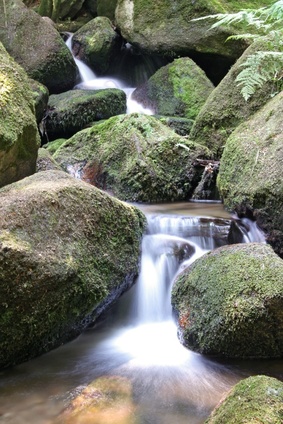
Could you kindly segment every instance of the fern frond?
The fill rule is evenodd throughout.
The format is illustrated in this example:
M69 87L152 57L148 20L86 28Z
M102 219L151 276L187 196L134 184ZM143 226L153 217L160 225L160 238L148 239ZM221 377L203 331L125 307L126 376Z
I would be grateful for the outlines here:
M240 72L235 80L238 86L242 86L241 92L246 101L248 100L255 92L258 87L262 87L265 82L270 81L274 81L278 80L282 78L283 60L283 52L259 51L254 54L249 56L245 62L240 66L245 68Z

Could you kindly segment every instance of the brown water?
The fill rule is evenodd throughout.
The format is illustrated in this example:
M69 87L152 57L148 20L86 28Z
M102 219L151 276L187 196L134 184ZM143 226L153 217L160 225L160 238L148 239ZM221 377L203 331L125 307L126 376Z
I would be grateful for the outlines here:
M226 391L239 380L253 374L266 374L275 376L283 380L283 360L247 361L217 361L202 356L185 349L178 341L174 324L168 312L155 316L159 309L158 300L150 307L150 300L143 305L136 306L145 292L153 289L146 286L148 280L154 277L158 284L157 293L165 296L164 288L159 288L163 280L169 280L175 271L176 263L171 261L165 263L163 259L158 262L152 260L150 249L154 251L163 248L163 238L167 246L183 237L190 243L197 246L200 253L206 249L207 243L211 249L216 242L215 232L225 229L230 217L223 209L222 204L198 203L181 203L177 204L149 205L140 206L143 211L153 217L152 222L153 228L165 218L166 226L161 239L153 234L154 245L151 239L147 239L147 246L143 256L141 275L136 285L118 301L108 314L107 319L84 333L77 339L47 354L8 370L3 371L0 375L0 424L51 424L60 411L90 382L98 377L106 375L119 375L127 377L133 384L134 398L137 405L141 424L202 424ZM203 221L203 228L196 233L197 222L196 217L211 217ZM150 292L149 299L153 299L154 293ZM213 218L220 218L216 225ZM142 311L138 317L137 310Z

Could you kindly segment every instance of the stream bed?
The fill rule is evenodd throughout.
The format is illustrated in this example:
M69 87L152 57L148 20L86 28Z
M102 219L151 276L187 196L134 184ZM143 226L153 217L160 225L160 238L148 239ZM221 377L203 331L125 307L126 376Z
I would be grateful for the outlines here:
M148 229L143 239L140 275L135 285L119 299L102 320L75 340L40 357L0 373L0 423L11 424L51 424L55 418L83 389L88 383L101 376L123 376L132 383L134 400L137 406L139 424L202 424L226 392L241 379L254 374L267 374L283 380L283 360L255 360L251 361L223 360L202 356L183 347L179 341L170 301L170 295L175 274L206 252L224 244L230 224L230 215L226 213L220 203L193 203L154 205L138 205L148 217Z

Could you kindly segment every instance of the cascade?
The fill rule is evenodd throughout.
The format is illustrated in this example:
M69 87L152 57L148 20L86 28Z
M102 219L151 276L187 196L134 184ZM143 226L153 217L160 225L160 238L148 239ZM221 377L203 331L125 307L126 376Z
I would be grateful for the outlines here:
M210 412L224 395L238 380L254 373L264 373L275 374L269 361L267 366L253 360L241 367L240 363L233 365L219 363L187 349L179 342L170 300L171 287L178 272L208 251L226 243L230 226L230 217L226 215L216 219L208 216L199 216L200 209L186 214L167 213L166 205L158 207L158 213L147 213L147 231L143 238L141 268L137 283L118 300L102 322L89 329L77 339L47 354L7 371L2 374L0 382L0 411L4 411L3 423L18 422L25 424L40 424L46 423L51 410L58 412L90 382L101 376L109 375L121 376L129 380L132 384L137 414L140 423L150 423L203 424ZM196 204L187 204L186 208L194 208ZM210 206L201 204L202 211Z
M99 89L116 88L120 89L124 91L127 97L127 113L141 113L149 115L153 115L153 111L149 109L144 107L136 101L132 99L132 94L136 87L126 87L124 83L117 79L109 77L99 77L82 61L78 59L73 56L79 72L81 81L76 85L76 88L85 89ZM69 38L66 40L66 44L72 54L72 34L69 34Z

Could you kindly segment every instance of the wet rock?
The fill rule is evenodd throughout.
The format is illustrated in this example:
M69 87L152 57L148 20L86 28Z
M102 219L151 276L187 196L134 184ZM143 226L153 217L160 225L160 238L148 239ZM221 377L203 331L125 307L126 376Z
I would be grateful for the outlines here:
M72 41L72 47L75 57L86 63L96 72L103 74L108 70L111 62L121 49L122 39L114 29L109 19L105 17L96 17L78 30L74 35Z
M0 119L1 123L0 132L0 187L13 182L30 175L35 172L37 153L39 146L39 137L36 124L33 93L31 89L29 80L25 72L9 55L0 42L0 60L1 64L0 75L1 94L0 99Z
M180 58L175 60L171 63L161 68L142 86L136 89L133 93L132 98L141 103L145 107L152 109L154 113L167 116L178 116L193 120L197 115L208 96L212 91L214 87L203 71L189 58Z
M208 151L192 143L185 138L179 136L154 117L136 114L117 116L78 133L59 147L53 157L66 171L104 190L109 191L122 200L150 202L181 200L188 198L197 183L199 176L193 164L196 157L209 155ZM179 146L180 142L188 147L188 149Z
M32 79L30 79L30 86L33 93L33 95L35 103L35 110L36 120L38 124L41 122L44 116L45 110L46 112L49 96L49 92L47 88L42 84Z
M112 116L125 113L126 109L126 95L121 89L89 90L77 89L56 95L51 95L49 98L48 108L44 122L44 126L49 140L53 140L60 137L68 138L77 132L91 125L96 121L106 119Z
M139 424L139 419L137 413L138 411L133 399L132 386L130 380L124 377L115 376L109 377L101 377L90 384L82 391L80 395L73 400L69 406L59 417L54 424L77 424L79 419L80 424L99 424L103 423L108 424Z
M218 187L225 205L228 210L237 212L239 217L245 216L253 219L266 235L267 240L278 254L283 257L283 184L282 180L283 142L282 130L283 120L283 93L281 92L271 100L259 111L234 131L227 141L221 162L218 179Z
M225 423L242 424L243 422L250 423L263 423L278 424L282 422L283 416L282 406L283 400L283 383L275 378L262 375L250 377L241 381L232 389L215 409L205 424L220 424Z
M60 171L44 171L0 189L0 330L1 334L0 347L0 368L19 363L48 351L75 337L101 314L124 291L132 285L139 268L140 243L145 224L145 218L139 210L107 195L89 184L79 181Z
M62 169L56 162L52 157L52 156L47 150L43 148L39 148L38 153L38 155L36 165L36 172L39 172L53 170L62 171Z
M73 57L56 29L48 22L43 19L36 13L24 5L21 0L11 0L5 2L5 11L4 8L4 2L0 2L0 40L9 53L25 70L30 77L46 86L51 93L56 93L65 91L72 88L75 84L77 75L77 69Z
M201 353L221 356L245 358L282 357L283 351L283 261L272 250L268 245L260 243L248 243L221 247L203 256L186 269L177 279L174 285L172 293L172 304L178 313L180 333L183 343L189 348Z

